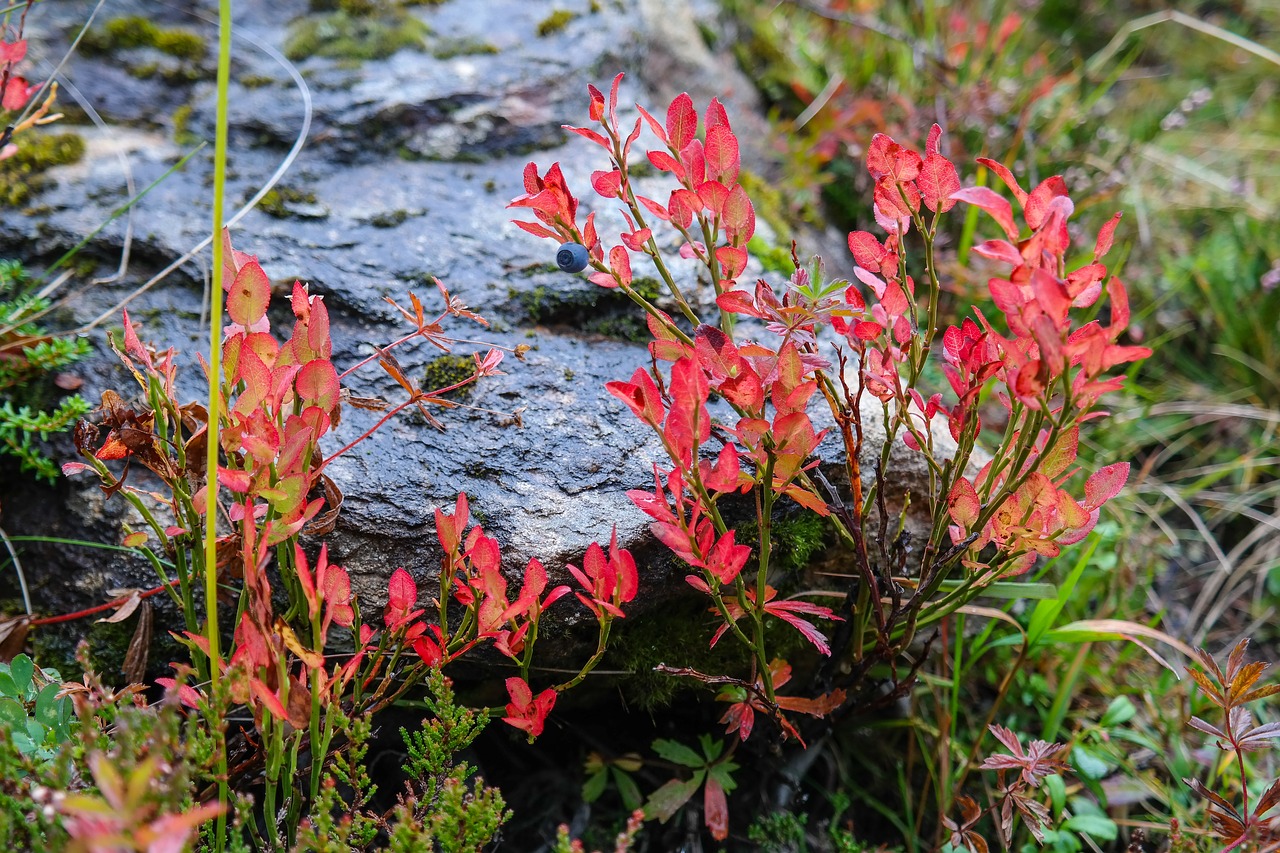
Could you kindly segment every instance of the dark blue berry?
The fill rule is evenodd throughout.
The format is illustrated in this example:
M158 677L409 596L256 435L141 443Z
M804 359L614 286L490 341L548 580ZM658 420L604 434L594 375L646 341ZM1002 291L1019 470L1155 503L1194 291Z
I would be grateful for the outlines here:
M564 243L559 248L556 255L556 263L562 271L573 273L581 272L588 266L589 258L587 249L579 243Z

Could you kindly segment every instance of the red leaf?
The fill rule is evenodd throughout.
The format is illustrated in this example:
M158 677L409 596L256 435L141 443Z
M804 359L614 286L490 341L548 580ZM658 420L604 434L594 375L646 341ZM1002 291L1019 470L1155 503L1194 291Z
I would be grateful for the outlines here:
M605 198L617 198L622 180L622 173L616 169L611 171L596 171L592 173L591 180L592 185L598 194Z
M729 195L729 190L725 185L716 180L708 180L697 186L697 194L702 204L715 215L720 216Z
M629 255L625 247L616 245L610 252L610 265L613 273L622 287L630 286L632 279L632 273Z
M1126 482L1130 471L1130 464L1126 462L1119 462L1102 468L1089 477L1085 486L1085 507L1090 510L1096 509L1113 497L1122 489Z
M1018 238L1019 232L1013 220L1011 206L1009 201L987 187L971 187L962 189L952 194L951 198L955 200L970 203L991 214L1001 226L1010 240L1016 242Z
M929 153L921 168L917 184L925 204L931 211L946 212L954 206L955 202L951 197L961 186L956 167L947 159L936 153Z
M602 135L594 130L567 125L562 125L562 128L589 140L601 146L607 151L612 151L611 146L607 139Z
M966 531L970 530L979 517L981 506L979 497L972 483L966 478L960 477L954 485L947 500L949 512L953 520Z
M938 144L941 138L943 132L941 127L936 123L932 125L928 136L925 149L926 153L926 161L929 156L939 154Z
M665 143L669 141L665 130L662 124L650 113L643 107L638 104L635 106L652 131Z
M677 179L684 179L684 170L682 164L674 157L670 154L663 151L652 150L647 152L647 156L651 164L660 171L674 173Z
M722 841L727 838L729 831L729 820L726 795L722 786L712 775L708 774L705 782L704 803L704 820L713 837L718 841Z
M1062 176L1052 176L1039 184L1030 194L1024 203L1024 215L1029 226L1033 229L1038 229L1044 223L1050 204L1054 198L1067 195L1068 191Z
M853 231L848 236L848 246L857 264L866 269L873 272L880 272L881 261L890 251L871 233L863 231Z
M603 116L604 112L604 96L595 86L589 84L588 87L590 103L589 104L589 114L592 121L599 122Z
M1020 204L1025 204L1028 196L1026 192L1022 189L1009 169L997 161L987 158L978 158L977 162L985 166L998 175L1013 194Z
M691 98L688 93L682 93L673 100L668 110L666 120L666 129L670 146L676 151L681 151L695 137L697 130L698 117Z
M715 127L722 126L726 128L731 126L724 107L717 98L712 98L705 113L704 124L707 131Z
M723 222L731 242L735 245L745 245L754 235L756 220L753 206L746 192L741 185L735 185L729 193L723 205Z
M237 274L233 283L228 285L227 310L229 315L234 322L248 329L264 318L270 298L270 280L257 261L250 261L243 266Z
M725 124L709 128L706 134L704 152L709 176L727 186L736 182L739 171L739 146L736 136Z
M1114 232L1122 217L1122 212L1117 212L1100 230L1096 242L1094 254L1094 260L1098 261L1108 253L1112 247L1114 239Z
M326 359L313 359L305 364L298 372L295 379L295 391L305 404L313 404L325 411L331 411L338 403L340 388L338 375L331 362Z

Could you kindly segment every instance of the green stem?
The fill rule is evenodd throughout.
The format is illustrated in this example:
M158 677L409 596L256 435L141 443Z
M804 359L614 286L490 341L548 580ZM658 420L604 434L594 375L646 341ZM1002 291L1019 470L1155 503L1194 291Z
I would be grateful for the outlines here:
M217 613L217 480L221 397L218 388L221 371L224 252L222 236L223 229L228 138L228 115L232 22L231 0L219 0L219 43L217 67L217 102L213 180L213 248L209 343L209 390L207 436L204 566L207 619L206 632L210 653L210 675L213 691L217 690L220 677L220 643ZM226 849L227 811L230 805L227 755L224 747L217 753L218 801L224 807L216 819L214 850L220 853ZM268 811L267 822L274 826L274 813Z

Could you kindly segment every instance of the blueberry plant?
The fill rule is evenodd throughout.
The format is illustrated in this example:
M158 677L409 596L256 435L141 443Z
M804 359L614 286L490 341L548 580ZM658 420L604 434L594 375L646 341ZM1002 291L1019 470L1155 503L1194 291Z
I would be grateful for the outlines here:
M783 285L746 280L756 212L740 179L739 143L723 106L714 98L700 116L688 94L676 96L661 119L643 108L630 127L618 117L619 74L607 95L589 86L589 126L568 129L603 149L608 165L590 175L594 193L618 205L627 230L606 241L592 212L584 217L559 165L525 168L525 193L510 204L533 214L520 228L585 252L593 283L625 294L647 313L653 363L607 389L655 432L668 459L654 466L654 488L630 493L657 538L689 567L688 584L706 597L720 622L708 642L730 637L749 651L750 666L739 673L704 673L678 666L666 671L717 686L734 742L750 738L757 715L768 716L785 736L800 736L795 720L865 708L903 696L923 658L915 647L924 632L998 581L1025 573L1037 560L1085 537L1128 476L1128 463L1108 464L1074 487L1081 428L1104 415L1098 400L1123 384L1117 368L1151 354L1120 342L1130 318L1125 286L1103 264L1121 215L1115 214L1080 257L1068 226L1074 208L1062 177L1050 177L1028 191L1000 162L978 161L999 176L1013 201L986 186L965 187L935 124L922 153L883 134L873 137L866 156L879 234L857 230L848 236L858 281L826 280L821 263L800 265ZM771 525L782 501L828 518L843 544L848 582L830 607L776 592L778 570ZM961 202L988 213L1000 233L974 249L992 268L989 292L1002 317L992 320L979 311L956 327L940 328L939 224ZM892 448L900 442L921 455L927 480L907 501L928 509L927 530L908 535L904 506L890 506ZM776 620L795 628L828 662L807 683L791 678L792 666L775 656L767 626ZM728 836L723 778L710 769L729 755L708 748L703 759L685 748L704 792L706 821L716 839ZM643 154L668 185L643 195L634 174L635 144L647 128L659 144ZM650 801L650 813L669 817L700 785L677 779ZM737 493L754 509L756 536L743 542L722 507ZM639 262L649 263L669 290L667 302L650 301L633 284ZM840 445L841 477L819 465L817 453L824 440ZM939 358L948 389L927 391L926 366ZM877 448L868 441L867 418L879 420L887 439ZM669 257L670 248L697 271L697 283Z
M274 336L269 322L270 282L256 258L235 251L224 233L228 316L218 387L222 415L214 431L206 407L178 401L176 353L144 346L126 312L122 346L111 344L139 387L141 403L129 404L119 392L104 391L98 421L81 421L74 436L84 461L64 464L64 473L94 472L106 493L130 502L144 528L126 533L125 544L148 555L161 583L151 590L130 591L113 603L120 612L157 593L168 595L183 613L191 664L174 664L175 676L159 683L203 720L211 763L192 772L218 782L223 791L191 819L173 823L170 837L179 847L203 820L235 809L234 822L262 850L296 849L337 813L348 814L341 832L359 850L382 832L403 838L408 850L435 837L440 775L411 790L399 822L362 812L367 792L336 788L362 773L352 764L372 717L433 673L484 643L512 660L518 672L505 680L510 702L484 712L536 738L559 693L577 684L602 658L612 622L637 592L637 571L631 555L615 543L590 546L579 566L567 567L599 627L598 650L575 676L533 692L531 669L543 611L572 591L566 584L549 588L547 570L535 559L526 564L519 592L509 592L499 543L470 521L467 497L460 494L451 512L436 511L437 534L443 553L438 596L425 615L416 582L404 568L391 574L381 620L362 619L347 570L329 560L326 546L309 556L299 538L322 537L333 528L343 497L325 468L396 415L412 406L436 424L429 407L456 405L440 395L499 373L503 349L474 353L472 375L446 387L424 390L401 369L392 349L420 338L446 350L454 343L442 330L446 317L485 322L437 281L443 311L430 317L415 294L401 312L411 325L410 332L340 374L333 362L328 312L321 297L295 283L289 300L294 323L283 340ZM407 392L397 405L343 393L341 380L374 360ZM221 655L209 634L213 602L202 599L200 581L211 572L237 615L230 647ZM346 402L383 411L373 427L330 453L322 448ZM114 807L109 828L113 838L147 839L155 832L155 809ZM200 539L205 492L217 481L222 528L216 565L207 565ZM77 796L64 803L72 840L103 831L104 821L81 819L102 804ZM480 791L471 800L485 807L469 817L491 837L504 818L501 800ZM91 775L111 806L112 761L98 749L87 753ZM262 786L254 808L230 799L254 779ZM233 707L247 709L252 727L236 731L225 723ZM205 472L205 450L214 433L220 446L218 470ZM335 631L349 638L355 653L332 657ZM436 696L451 695L437 674L431 688ZM23 631L63 617L26 620ZM138 484L134 467L145 468L153 479ZM227 836L218 833L213 846L224 850ZM424 755L442 746L418 744ZM443 719L452 699L439 702Z

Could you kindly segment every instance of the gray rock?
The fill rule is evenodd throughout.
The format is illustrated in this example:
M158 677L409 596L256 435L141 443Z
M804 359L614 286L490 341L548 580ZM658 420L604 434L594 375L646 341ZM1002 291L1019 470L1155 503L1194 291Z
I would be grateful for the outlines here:
M477 518L501 541L512 574L535 556L556 573L612 531L640 557L643 611L684 592L683 573L649 536L646 520L624 493L652 484L652 464L664 458L657 440L603 387L649 361L643 341L624 339L636 313L586 281L548 268L555 248L511 226L506 201L522 193L521 170L529 158L545 167L558 160L587 205L601 206L588 184L589 173L604 164L595 147L560 130L564 123L586 124L588 82L605 88L616 70L687 71L699 86L699 104L714 94L716 61L702 45L685 4L656 0L636 4L604 2L604 12L590 13L585 2L556 3L582 12L561 31L539 38L534 30L554 4L511 0L412 8L432 29L427 48L357 65L317 57L299 62L315 103L311 138L285 178L289 186L315 196L283 220L251 211L235 231L236 248L258 255L273 280L307 280L331 308L337 365L349 365L407 330L384 300L414 290L433 306L432 275L493 322L491 331L451 322L451 333L532 348L523 364L508 359L509 374L484 381L460 408L441 413L445 433L407 418L392 423L328 469L347 497L338 528L329 540L332 555L350 569L368 613L381 602L390 571L404 565L429 591L439 563L431 513L465 490ZM124 74L113 57L77 57L65 73L112 124L107 131L90 131L88 160L57 174L58 185L37 197L38 215L7 212L0 221L0 251L38 262L55 257L105 220L124 197L123 151L139 187L160 179L181 150L153 130L172 127L171 109L190 104L188 132L211 139L215 111L211 79L157 93L155 83ZM209 228L211 146L134 206L130 270L121 282L86 287L68 302L61 320L69 324L87 323L202 239ZM237 78L257 75L255 87L236 86L231 109L232 155L228 198L233 205L252 195L277 167L303 122L303 101L284 70L246 41L237 44ZM155 582L148 568L113 554L45 546L28 568L41 607L53 612L101 600L105 588ZM190 397L199 394L194 357L203 347L199 322L207 255L165 279L129 306L144 338L182 351ZM6 529L117 541L120 512L103 506L95 486L82 478L39 497L60 504L57 522L34 504L27 487L5 482ZM302 3L254 4L240 34L278 47ZM632 73L624 84L621 103L665 104L680 80ZM82 371L91 400L105 387L130 388L103 346ZM89 242L87 255L113 266L126 239L124 219L115 219ZM737 75L730 106L735 123L762 128L749 83ZM398 399L395 385L373 368L352 378L352 393ZM379 414L348 408L330 450L365 431ZM418 376L438 353L424 344L399 349L401 364ZM72 22L87 4L49 1L38 8L47 21ZM492 45L496 52L449 55L449 40ZM552 613L569 627L586 616L578 606L562 602ZM523 409L523 428L510 426L497 414ZM214 39L207 22L184 21ZM134 3L129 9L150 14L152 4Z

